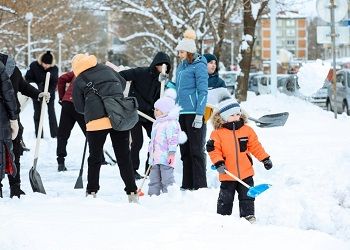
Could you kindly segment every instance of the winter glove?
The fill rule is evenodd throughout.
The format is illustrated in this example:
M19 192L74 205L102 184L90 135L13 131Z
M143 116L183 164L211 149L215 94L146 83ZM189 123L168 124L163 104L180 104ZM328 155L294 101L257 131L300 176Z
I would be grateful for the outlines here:
M167 82L168 78L168 76L169 75L165 74L160 73L158 79L159 82L164 82L162 81Z
M62 105L62 100L60 100L58 101L59 105L63 106Z
M167 158L167 162L170 166L174 166L173 165L175 161L175 153L171 153L173 152L169 153Z
M225 165L224 162L219 162L215 164L215 167L217 171L221 174L225 174L225 170L227 170Z
M39 93L38 97L38 101L39 101L43 98L45 98L47 104L50 100L50 96L51 97L49 92L45 93L46 92L42 92L40 93Z
M17 137L19 129L19 127L18 120L10 120L11 134L11 139L13 140Z
M203 116L201 115L196 115L192 124L192 128L193 127L198 129L202 127L203 123Z
M273 166L272 161L271 162L270 157L265 158L263 161L262 161L266 170L270 170Z

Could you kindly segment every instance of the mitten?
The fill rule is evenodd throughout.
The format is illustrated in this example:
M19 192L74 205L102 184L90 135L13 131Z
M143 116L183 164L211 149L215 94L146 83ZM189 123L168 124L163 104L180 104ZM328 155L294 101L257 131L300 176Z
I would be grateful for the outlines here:
M262 161L266 170L270 170L273 166L272 161L271 162L270 157L268 157L263 160Z
M164 82L162 81L166 82L168 80L168 76L169 75L160 73L158 79L159 82Z
M17 137L19 129L19 127L18 120L10 120L11 134L11 139L13 140Z
M49 92L45 93L46 92L42 92L40 93L39 93L38 97L38 101L40 101L40 99L45 98L47 104L50 100L50 96L51 97Z
M201 115L196 115L192 124L192 128L193 127L198 129L202 127L203 123L203 116Z
M216 170L221 174L225 174L226 166L224 163L225 162L219 162L215 164Z
M175 153L169 153L167 159L168 164L171 166L173 166L173 165L175 161Z

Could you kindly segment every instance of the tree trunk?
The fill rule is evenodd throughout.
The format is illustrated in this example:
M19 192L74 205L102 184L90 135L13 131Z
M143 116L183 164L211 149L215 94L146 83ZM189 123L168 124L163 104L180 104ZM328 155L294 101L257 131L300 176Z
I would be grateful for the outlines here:
M247 99L248 83L251 64L254 44L256 39L255 38L255 29L257 20L254 19L252 13L251 4L251 0L244 1L244 13L243 17L244 31L244 35L250 35L253 37L252 41L248 42L249 48L245 50L241 50L242 59L239 63L241 70L241 74L238 78L238 84L237 88L235 92L235 96L238 102L246 101ZM269 2L267 1L261 3L261 6L259 10L257 15L257 19L261 16L262 12Z

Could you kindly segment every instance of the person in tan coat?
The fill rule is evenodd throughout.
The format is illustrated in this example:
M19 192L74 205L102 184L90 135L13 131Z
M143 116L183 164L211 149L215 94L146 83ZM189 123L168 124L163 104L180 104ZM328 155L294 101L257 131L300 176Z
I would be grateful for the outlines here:
M272 168L272 163L269 156L261 145L255 132L251 127L247 125L247 115L243 114L239 104L229 96L224 96L219 104L219 109L213 118L213 125L214 129L206 146L209 155L212 162L219 173L219 179L221 183L219 196L217 203L217 213L223 215L231 215L235 193L237 190L239 202L240 217L244 217L251 223L255 223L254 198L247 196L248 189L243 185L225 173L227 171L233 174L250 186L254 186L254 182L253 178L254 174L252 155L264 164L264 167L268 170Z

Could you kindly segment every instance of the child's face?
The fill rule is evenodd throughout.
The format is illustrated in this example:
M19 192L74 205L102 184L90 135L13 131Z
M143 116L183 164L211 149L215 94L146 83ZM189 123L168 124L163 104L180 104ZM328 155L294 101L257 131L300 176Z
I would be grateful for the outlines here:
M241 116L241 114L236 114L229 116L227 122L230 122L239 121L239 120Z
M164 113L158 109L155 109L154 111L154 115L156 118L163 115Z

